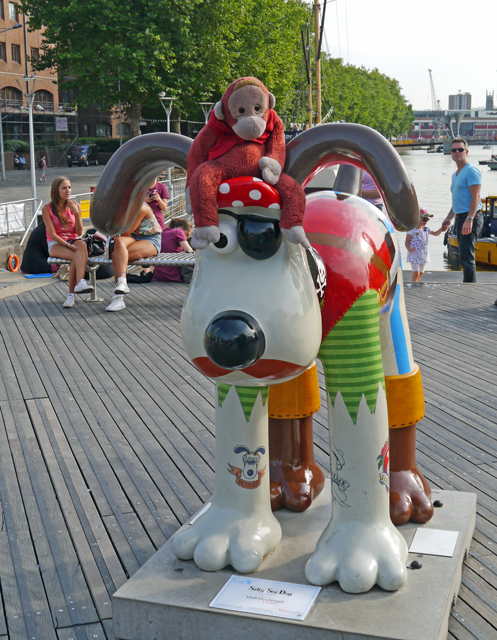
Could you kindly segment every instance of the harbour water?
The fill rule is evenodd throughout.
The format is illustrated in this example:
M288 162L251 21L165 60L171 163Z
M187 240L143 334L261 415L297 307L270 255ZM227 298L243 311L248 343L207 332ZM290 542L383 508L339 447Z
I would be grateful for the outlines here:
M429 220L428 226L434 231L438 230L451 207L451 199L450 186L452 173L456 170L456 166L449 155L441 153L429 153L425 150L410 150L402 153L402 159L409 175L415 187L420 207L425 209L435 216ZM491 154L497 152L497 143L493 150L485 149L481 146L470 146L468 160L482 171L482 197L492 194L497 195L497 171L491 170L485 165L478 165L478 160L488 160ZM435 271L458 270L459 266L458 261L448 256L447 248L443 244L443 232L439 237L430 236L429 247L431 262L426 266L426 271ZM397 232L402 254L402 259L405 270L410 268L406 261L407 252L405 248L405 233ZM478 270L494 270L493 267L478 266Z

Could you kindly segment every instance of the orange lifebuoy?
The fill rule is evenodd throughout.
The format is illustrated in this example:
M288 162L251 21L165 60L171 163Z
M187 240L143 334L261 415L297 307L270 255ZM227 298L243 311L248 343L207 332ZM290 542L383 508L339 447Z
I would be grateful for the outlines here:
M18 257L16 254L12 254L9 256L8 263L8 267L9 271L13 272L17 272L18 271L20 266L20 262Z

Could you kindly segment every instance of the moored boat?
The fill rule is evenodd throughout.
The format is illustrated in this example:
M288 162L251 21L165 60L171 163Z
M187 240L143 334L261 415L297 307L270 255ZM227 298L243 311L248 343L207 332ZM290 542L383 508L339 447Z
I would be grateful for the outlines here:
M497 156L496 154L492 154L490 160L479 160L479 164L482 165L488 165L491 163L497 162Z
M482 209L484 217L484 221L481 238L477 240L475 251L475 259L478 264L497 266L497 195L490 195L482 200ZM449 252L458 255L458 241L454 229L454 225L447 231L443 243L447 245Z

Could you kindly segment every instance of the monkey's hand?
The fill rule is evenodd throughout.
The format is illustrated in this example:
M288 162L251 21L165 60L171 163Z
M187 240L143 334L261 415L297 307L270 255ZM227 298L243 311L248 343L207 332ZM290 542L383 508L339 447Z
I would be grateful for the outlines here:
M301 244L305 249L309 249L311 245L310 244L305 234L304 230L302 226L294 226L289 229L282 228L281 231L285 238L290 242L294 244Z
M220 237L220 232L218 226L207 226L205 227L195 227L192 237L191 244L193 248L198 249L203 249L210 243L215 243L219 241Z
M262 172L262 176L264 181L269 184L273 185L277 184L281 174L282 170L281 164L276 160L269 157L265 156L259 159L259 166Z

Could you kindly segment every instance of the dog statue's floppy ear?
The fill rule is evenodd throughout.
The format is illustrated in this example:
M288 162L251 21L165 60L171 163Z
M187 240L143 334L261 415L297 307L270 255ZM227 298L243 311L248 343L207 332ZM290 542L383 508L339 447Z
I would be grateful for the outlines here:
M224 120L224 115L221 101L220 101L215 104L214 109L215 116L220 120Z

